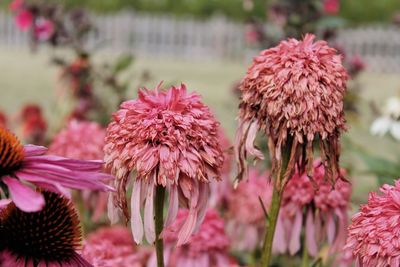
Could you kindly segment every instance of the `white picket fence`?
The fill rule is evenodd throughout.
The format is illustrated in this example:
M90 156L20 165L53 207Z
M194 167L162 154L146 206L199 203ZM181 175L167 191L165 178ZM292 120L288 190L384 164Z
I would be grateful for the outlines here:
M249 54L244 38L244 28L242 24L233 22L219 16L204 20L198 20L188 17L178 18L165 15L155 15L127 12L105 16L93 16L99 33L91 35L87 44L94 47L99 45L104 49L115 51L123 51L132 52L141 56L166 57L193 60L207 60L224 59L243 60L247 58ZM400 72L400 28L389 26L364 26L357 28L344 29L339 32L338 41L346 50L349 56L358 54L365 60L370 71L381 72ZM13 19L9 14L0 12L0 45L20 47L27 45L27 34L16 30Z

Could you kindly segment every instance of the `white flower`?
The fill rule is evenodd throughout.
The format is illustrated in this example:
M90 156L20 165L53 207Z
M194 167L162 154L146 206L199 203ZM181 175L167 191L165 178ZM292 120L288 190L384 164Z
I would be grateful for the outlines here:
M400 98L396 97L392 97L388 99L384 108L384 115L376 119L372 124L370 128L370 132L374 135L380 136L381 137L385 135L388 131L396 140L400 140Z

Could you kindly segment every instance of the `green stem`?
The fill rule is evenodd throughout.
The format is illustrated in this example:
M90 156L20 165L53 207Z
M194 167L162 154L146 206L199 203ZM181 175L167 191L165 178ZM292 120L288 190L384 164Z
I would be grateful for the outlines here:
M282 167L279 173L273 173L273 179L274 183L271 204L269 212L269 220L267 220L263 246L262 251L261 266L268 267L271 261L272 255L272 250L273 240L280 208L281 200L281 196L283 189L282 181L287 169L291 153L291 142L289 142L284 148L282 152Z
M155 243L157 260L157 267L164 267L163 246L163 240L160 236L161 233L163 229L163 211L164 207L165 189L163 186L158 185L156 188L155 201L155 225L156 239Z
M302 263L301 267L309 267L309 257L307 247L306 240L306 236L304 236L303 247Z

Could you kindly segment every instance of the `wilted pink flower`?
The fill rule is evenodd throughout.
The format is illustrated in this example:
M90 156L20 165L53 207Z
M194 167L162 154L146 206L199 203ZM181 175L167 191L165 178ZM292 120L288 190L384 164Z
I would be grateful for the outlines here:
M324 0L323 6L324 12L328 14L335 15L339 12L340 6L340 0Z
M94 122L71 120L68 124L66 128L62 130L54 137L53 141L49 147L49 154L61 156L75 159L86 160L98 160L104 158L103 148L105 143L105 130L99 124Z
M134 244L131 233L126 227L120 226L114 226L112 227L107 227L101 228L92 233L86 238L82 252L82 256L96 267L124 267L128 266L133 267L144 267L150 254L150 250L138 247Z
M47 150L45 147L30 145L22 146L17 138L10 132L4 128L0 128L0 179L5 188L0 187L1 195L8 191L10 199L4 199L0 200L0 207L5 205L13 201L18 208L26 212L33 212L38 211L44 206L45 202L43 196L25 183L28 182L34 185L51 191L60 193L65 195L69 195L67 188L81 189L110 190L110 187L102 183L102 181L111 179L111 176L100 172L102 167L103 161L88 161L74 160L56 156L46 155Z
M240 104L239 123L235 145L235 150L239 169L238 180L245 176L247 168L246 157L250 155L263 160L263 154L253 145L259 128L266 133L273 166L272 173L278 173L282 165L282 149L292 151L290 160L283 181L286 182L293 172L296 164L304 168L311 169L313 154L313 144L316 140L320 145L322 156L328 161L329 177L336 180L338 171L339 146L338 142L340 131L346 128L343 109L343 99L346 89L346 83L348 76L342 64L341 56L336 54L336 50L328 46L325 41L313 42L315 36L311 34L306 34L303 40L290 39L281 42L278 46L262 51L254 60L242 82L240 87L242 95Z
M18 117L21 124L21 134L23 139L25 143L29 143L39 145L44 143L47 129L47 124L46 120L43 115L41 107L35 104L26 104L22 109Z
M54 138L49 148L48 154L60 156L74 159L85 160L99 160L104 158L103 148L105 143L104 139L105 137L105 129L101 127L98 123L83 121L71 120L65 129L61 130ZM82 192L82 196L87 209L93 211L92 218L93 221L97 221L105 211L107 206L107 193L96 191L86 190Z
M226 200L232 189L232 183L231 178L232 168L233 156L230 150L231 150L232 144L228 137L222 128L220 126L218 132L219 142L222 150L224 154L224 161L221 170L221 181L214 180L210 182L210 196L209 203L210 207L222 206L226 204Z
M164 230L163 235L165 242L164 256L165 258L166 267L184 267L191 266L214 267L225 267L236 266L234 261L230 257L228 252L230 243L229 239L225 233L224 228L224 222L217 212L211 209L207 211L203 223L195 234L194 234L189 238L188 243L180 247L174 247L179 239L178 237L180 229L189 215L187 210L182 210L179 211L175 222ZM146 267L153 267L157 266L155 253L154 252Z
M145 199L144 215L145 235L148 242L153 243L155 236L153 208L155 186L162 186L167 188L169 192L169 207L166 225L170 224L176 216L179 202L189 209L189 215L179 234L178 245L186 243L194 229L199 226L204 217L207 205L209 193L209 183L212 178L219 179L220 168L223 162L223 157L218 138L218 124L207 106L202 103L199 95L195 93L187 93L185 85L178 87L173 87L165 91L143 89L139 91L139 96L137 100L127 101L122 104L120 110L113 115L113 122L108 126L106 139L105 154L106 166L110 168L117 178L115 182L118 192L111 201L124 212L125 217L129 216L126 198L126 185L133 170L135 174L131 203L131 222L134 239L137 243L141 242L143 235L143 224L140 211L142 203ZM113 222L117 213L111 213L111 219Z
M400 223L400 180L396 180L394 186L388 185L383 185L380 190L382 194L370 193L367 204L361 206L361 210L352 218L352 222L349 228L349 232L345 248L346 251L351 251L356 260L356 267L369 266L388 266L392 267L396 266L400 266L400 241L399 237Z
M315 256L318 251L318 244L326 240L330 246L330 252L338 252L344 244L346 238L348 217L347 212L351 194L351 185L347 182L338 179L333 188L331 182L326 179L324 167L320 161L315 161L313 169L312 176L308 177L306 173L301 174L297 171L289 181L284 190L274 241L274 250L280 253L285 253L287 250L292 255L298 252L301 246L301 239L302 226L305 225L305 236L308 251L310 255Z
M273 187L270 181L269 176L266 172L261 174L255 169L250 169L248 179L238 185L236 189L232 191L228 198L228 216L231 220L228 224L228 228L230 235L235 243L234 246L237 250L253 250L259 245L262 237L266 222L266 217L262 206L260 200L262 201L264 206L267 210L269 209L272 196Z
M366 65L364 61L359 55L355 55L355 56L350 57L349 62L349 72L352 77L355 76L365 69Z

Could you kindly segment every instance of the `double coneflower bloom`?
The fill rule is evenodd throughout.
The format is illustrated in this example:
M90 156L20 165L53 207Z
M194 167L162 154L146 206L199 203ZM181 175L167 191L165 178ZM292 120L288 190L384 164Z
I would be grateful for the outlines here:
M101 172L103 161L86 161L69 159L57 156L46 155L47 148L39 146L29 145L22 145L16 137L9 131L4 128L0 128L0 208L8 204L12 201L21 210L27 212L32 212L39 211L45 204L45 200L41 193L31 187L34 186L69 196L68 188L77 189L110 190L113 189L102 182L112 179L110 175Z
M211 179L219 179L220 168L223 162L223 155L219 145L218 132L219 123L215 119L208 107L202 103L199 95L195 93L187 93L185 85L177 87L172 87L165 91L144 89L139 91L138 99L124 102L119 110L113 116L113 122L108 126L105 149L105 158L106 164L116 176L115 186L119 191L110 198L111 203L118 209L111 208L110 215L113 222L117 217L120 209L126 218L130 217L134 239L137 243L141 242L144 234L149 243L153 243L155 239L154 206L155 187L167 188L169 195L169 206L166 225L170 224L177 215L179 202L190 211L178 235L178 245L187 242L192 232L199 226L205 215L209 194L209 183ZM131 215L129 215L126 197L127 185L129 181L133 181L133 189L131 199ZM141 214L141 208L144 202L144 230Z

